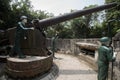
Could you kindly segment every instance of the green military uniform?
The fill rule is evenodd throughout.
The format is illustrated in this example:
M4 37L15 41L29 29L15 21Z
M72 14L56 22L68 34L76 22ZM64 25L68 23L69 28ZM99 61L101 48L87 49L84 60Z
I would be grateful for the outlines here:
M52 36L52 50L53 56L54 58L55 49L56 45L55 47L56 43L56 40L58 37L57 33L53 38Z
M24 39L25 35L25 31L21 26L25 27L25 25L20 22L19 21L17 28L16 28L15 41L13 49L13 51L19 55L19 57L22 57L20 58L25 57L21 49L21 39Z
M108 76L108 74L109 62L112 61L112 49L106 46L108 45L104 44L105 43L109 41L109 38L108 37L104 37L100 39L100 40L102 44L99 48L98 51L98 80L106 80Z
M16 29L15 40L15 41L13 48L13 52L12 54L11 52L10 56L14 56L14 54L13 53L16 53L18 54L19 58L25 58L25 55L23 53L21 49L21 40L23 39L27 39L25 35L26 30L30 30L28 29L33 30L34 30L33 26L32 28L26 28L25 23L27 23L27 17L25 16L21 16L20 20L21 18L21 22L18 22L18 25Z

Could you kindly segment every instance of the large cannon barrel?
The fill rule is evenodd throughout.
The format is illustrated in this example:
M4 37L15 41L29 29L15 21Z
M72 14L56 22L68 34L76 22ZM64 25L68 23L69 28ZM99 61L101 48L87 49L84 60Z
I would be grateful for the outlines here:
M75 12L70 13L63 15L58 16L50 18L40 20L39 23L40 26L49 26L57 24L61 22L63 22L67 20L68 20L79 17L85 15L95 12L100 11L102 10L111 8L117 6L117 3L115 2L113 3L111 3L100 6L94 8L82 10L79 10Z

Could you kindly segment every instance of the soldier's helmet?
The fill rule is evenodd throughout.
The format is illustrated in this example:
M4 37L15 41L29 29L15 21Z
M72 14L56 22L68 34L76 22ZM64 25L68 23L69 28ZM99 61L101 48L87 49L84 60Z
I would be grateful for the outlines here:
M21 15L20 20L27 19L27 16L22 16Z
M111 40L107 37L102 37L100 40L100 42L107 42Z

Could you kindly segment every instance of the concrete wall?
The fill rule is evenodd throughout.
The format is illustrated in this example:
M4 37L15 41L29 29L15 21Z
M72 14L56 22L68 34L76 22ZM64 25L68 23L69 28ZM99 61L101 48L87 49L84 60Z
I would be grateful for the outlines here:
M116 61L112 64L114 64L113 71L114 71L113 74L114 72L113 76L113 80L120 80L120 40L118 41L114 41L114 49L117 53L118 52L116 59Z
M57 39L56 42L56 47L59 51L63 51L65 53L77 54L81 52L80 51L79 47L77 47L75 43L78 42L84 42L91 43L98 44L98 39L94 38L96 39ZM47 39L47 44L48 48L49 48L53 47L51 45L51 39Z

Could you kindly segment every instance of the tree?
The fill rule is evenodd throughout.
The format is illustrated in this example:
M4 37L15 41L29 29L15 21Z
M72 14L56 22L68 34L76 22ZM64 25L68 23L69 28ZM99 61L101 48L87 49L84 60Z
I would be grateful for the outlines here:
M16 24L19 20L20 22L20 17L24 15L28 17L28 20L31 20L31 16L33 16L31 14L32 6L29 0L12 0L11 4L11 8L12 12L10 15L11 15L11 20L10 21L12 22L9 23L11 26L12 27L16 26ZM11 23L13 24L10 24Z
M49 13L45 11L37 10L39 11L34 11L31 4L30 0L0 0L0 9L1 7L0 11L1 9L0 14L0 18L1 16L0 21L0 29L7 29L13 27L15 27L18 21L20 21L20 17L24 15L28 17L28 22L30 22L34 19L42 19L50 17L54 16L53 15L52 13Z
M83 17L78 18L74 19L71 21L71 25L72 29L71 27L72 30L73 38L82 38L86 37L85 31L86 29L85 23Z
M99 20L98 19L100 12L94 12L96 13L92 13L84 16L85 18L85 22L87 27L91 27L89 26L94 25L94 22L98 22ZM92 7L97 7L97 5L88 5L90 6L83 8L85 9L94 8Z
M105 33L103 29L104 29L102 26L102 24L97 23L93 25L95 26L91 28L90 31L90 38L97 38L101 37L105 35Z
M12 0L0 0L0 29L5 29L6 27L7 22L9 17L10 17L9 13L11 12L10 5L10 1Z
M92 33L89 31L94 31L90 29L93 29L90 27L94 27L95 23L98 23L99 21L98 17L99 17L100 12L96 12L96 13L89 14L81 17L79 18L73 19L71 24L73 32L73 37L76 38L88 38L92 36L90 34ZM90 5L90 6L83 8L86 9L95 7L98 5ZM92 35L94 34L93 32ZM72 11L74 11L73 9Z
M114 36L117 32L118 29L120 29L120 3L119 5L113 8L109 9L105 11L106 13L106 22L105 20L107 28L108 26L108 21L114 19L116 19L110 23L109 27L111 28L112 32L112 34L110 35ZM120 1L120 0L105 0L106 3L110 3L115 2L119 3Z

